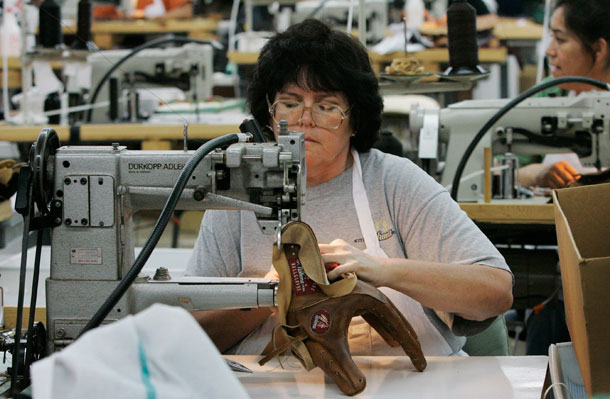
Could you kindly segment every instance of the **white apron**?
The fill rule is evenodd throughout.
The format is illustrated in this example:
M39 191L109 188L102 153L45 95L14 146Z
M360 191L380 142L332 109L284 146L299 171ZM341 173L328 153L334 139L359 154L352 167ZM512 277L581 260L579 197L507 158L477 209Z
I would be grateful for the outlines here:
M381 287L380 289L393 303L409 322L417 334L425 356L445 356L453 354L452 349L436 328L432 324L426 316L420 303L405 295L391 288ZM353 197L358 219L366 247L365 252L373 256L389 258L380 246L363 181L360 160L357 152L352 149L353 163L352 171ZM405 353L401 347L393 348L386 344L382 337L361 317L352 318L348 334L351 355L399 355Z

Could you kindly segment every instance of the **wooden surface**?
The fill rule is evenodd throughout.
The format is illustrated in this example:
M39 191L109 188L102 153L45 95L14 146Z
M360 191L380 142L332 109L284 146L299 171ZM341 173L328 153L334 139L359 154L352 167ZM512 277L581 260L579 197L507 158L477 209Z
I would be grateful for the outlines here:
M543 30L543 26L532 21L533 20L522 18L511 18L501 17L493 32L497 38L501 40L539 40L542 38Z
M16 327L17 311L17 307L13 306L5 306L4 309L4 328L9 329ZM39 321L43 322L46 327L46 308L38 307L37 306L35 314L35 321ZM22 322L22 327L27 329L27 325L29 317L29 307L24 307L23 311Z
M491 202L487 204L483 203L459 203L460 207L467 213L470 218L478 222L505 223L517 224L524 223L529 223L554 224L553 204L518 204L512 203L508 204Z
M149 141L162 140L183 140L183 125L158 125L136 124L87 124L80 126L80 141L111 141L132 140L145 140ZM65 125L46 125L22 126L0 125L0 136L4 140L18 142L32 142L36 140L41 130L46 127L54 128L58 135L61 142L68 142L70 137L70 127ZM212 139L225 134L239 132L239 125L215 125L189 124L188 139Z
M417 58L422 62L432 62L439 63L448 62L449 58L448 48L433 48L415 52L408 54ZM507 55L507 48L499 47L501 48L483 48L479 50L479 58L480 62L484 63L505 62ZM227 54L229 61L239 64L256 64L259 53L249 53L233 51L229 51ZM395 58L400 57L404 57L404 51L381 55L373 52L369 52L372 63L379 63L390 62Z
M543 31L543 26L532 21L533 20L522 18L518 18L500 17L494 28L493 32L496 37L501 40L537 40L541 39ZM433 36L443 36L447 35L447 25L438 25L427 21L420 29L421 34Z
M140 34L187 33L189 37L199 39L217 39L215 33L218 27L218 20L214 18L194 18L186 20L170 20L166 21L156 20L122 20L102 21L94 22L91 29L93 36L93 40L100 49L108 49L113 47L122 35ZM77 26L63 26L63 34L76 34Z

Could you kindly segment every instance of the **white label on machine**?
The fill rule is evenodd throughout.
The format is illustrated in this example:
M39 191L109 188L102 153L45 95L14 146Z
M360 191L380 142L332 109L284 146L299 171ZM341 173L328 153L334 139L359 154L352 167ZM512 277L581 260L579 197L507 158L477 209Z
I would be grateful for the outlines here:
M71 257L70 264L102 264L102 253L101 248L71 248Z
M434 159L437 157L438 139L438 134L439 120L437 115L425 113L423 120L423 126L420 131L419 144L419 150L418 155L420 159Z

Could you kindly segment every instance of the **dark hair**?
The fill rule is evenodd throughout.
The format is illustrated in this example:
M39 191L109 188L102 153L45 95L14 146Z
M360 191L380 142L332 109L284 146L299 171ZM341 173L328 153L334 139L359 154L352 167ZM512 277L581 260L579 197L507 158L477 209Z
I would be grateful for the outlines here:
M565 23L566 27L576 35L581 41L586 51L594 58L595 52L592 45L599 39L602 38L606 40L610 47L610 26L608 21L610 21L610 1L606 0L556 0L554 10L563 6ZM610 65L610 59L606 61L606 66Z
M275 35L268 41L261 51L248 88L248 103L253 116L262 127L270 124L267 100L272 101L277 93L288 83L294 83L305 90L341 92L346 95L350 109L350 123L355 135L351 139L351 144L357 151L366 152L371 148L378 138L382 117L383 101L379 93L378 81L372 69L366 48L356 40L346 34L332 29L320 21L313 19L308 19L300 23L293 25L283 32Z

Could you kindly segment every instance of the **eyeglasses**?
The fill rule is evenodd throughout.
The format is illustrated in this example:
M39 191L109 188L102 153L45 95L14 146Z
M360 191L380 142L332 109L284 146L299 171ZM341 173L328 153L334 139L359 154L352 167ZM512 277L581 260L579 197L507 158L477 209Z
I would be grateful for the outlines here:
M315 103L309 107L305 107L303 102L291 100L279 100L269 106L269 111L275 123L279 125L279 121L286 120L290 126L300 122L306 109L310 110L313 120L317 127L331 129L338 129L346 117L350 110L345 111L336 105L328 103ZM268 105L269 100L267 99Z

